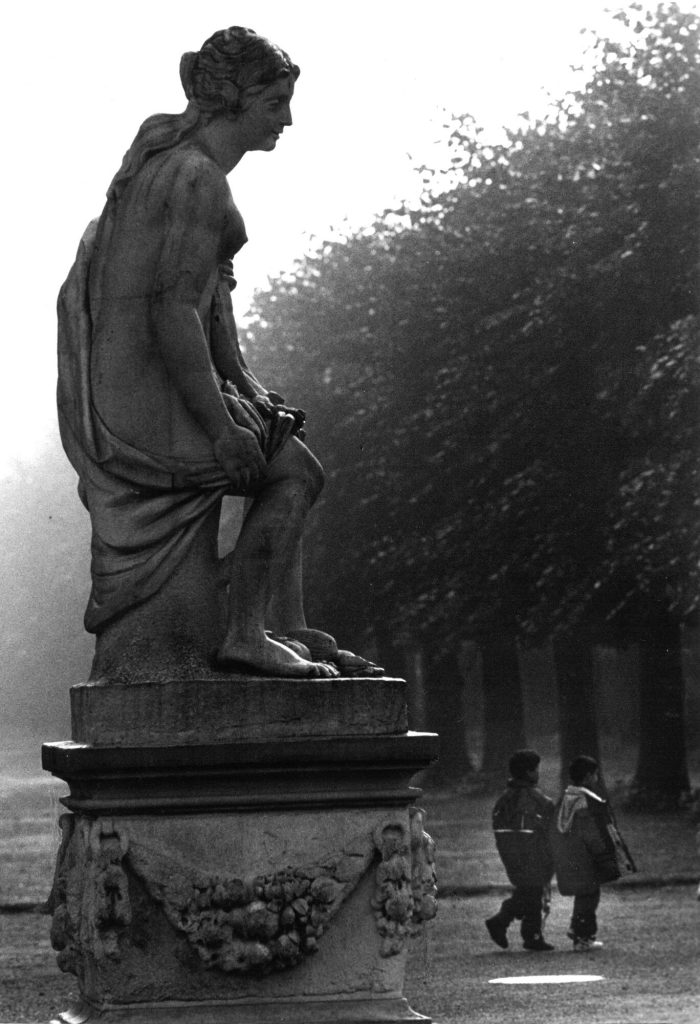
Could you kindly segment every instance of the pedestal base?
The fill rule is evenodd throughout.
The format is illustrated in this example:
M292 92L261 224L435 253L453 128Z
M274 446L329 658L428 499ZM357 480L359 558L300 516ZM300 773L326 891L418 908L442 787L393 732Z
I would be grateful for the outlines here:
M356 735L332 735L339 719L325 713L314 719L315 708L329 708L342 680L315 681L304 709L303 683L294 696L307 733L300 739L286 738L287 718L269 729L276 738L261 737L261 715L247 707L256 738L238 742L178 743L178 699L157 733L158 745L110 746L70 742L45 744L44 767L70 783L70 796L63 801L72 812L61 819L63 837L51 900L53 915L52 940L59 953L59 966L77 975L84 1006L59 1018L66 1024L97 1020L138 1023L166 1018L186 1024L335 1024L427 1020L411 1010L401 995L409 939L436 910L433 849L414 804L419 791L410 786L411 777L436 758L436 736L402 731L368 736L373 719L381 730L401 728L403 718L396 700L403 681L378 679L362 691ZM143 692L138 686L121 688L121 699L141 701ZM346 702L340 719L345 730L354 729ZM241 687L240 698L255 702L255 690ZM261 687L259 697L269 703L270 685ZM82 693L78 706L95 708ZM236 699L227 695L226 708L235 710ZM318 685L330 690L319 702ZM182 682L171 690L179 698Z
M431 1018L413 1011L403 997L367 1000L348 999L336 1000L287 1000L283 1003L264 1001L253 1002L192 1004L174 1003L144 1004L111 1008L101 1011L84 1004L60 1014L50 1024L259 1024L415 1024L419 1022L431 1024Z

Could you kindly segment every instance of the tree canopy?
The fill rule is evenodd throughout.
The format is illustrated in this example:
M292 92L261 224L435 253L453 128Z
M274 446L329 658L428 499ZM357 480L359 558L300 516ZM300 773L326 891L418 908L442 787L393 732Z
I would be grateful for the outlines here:
M448 642L510 628L532 642L587 617L630 630L647 602L660 600L681 619L696 608L699 558L697 454L700 440L697 298L700 161L700 20L673 2L649 11L635 4L615 16L624 31L591 40L593 73L581 90L565 97L539 121L527 117L498 144L488 143L468 115L455 116L447 129L449 164L426 178L421 202L384 213L369 229L325 242L257 297L247 344L258 372L309 412L309 442L326 467L329 483L310 540L307 570L314 620L356 634L379 623L396 635L421 635Z

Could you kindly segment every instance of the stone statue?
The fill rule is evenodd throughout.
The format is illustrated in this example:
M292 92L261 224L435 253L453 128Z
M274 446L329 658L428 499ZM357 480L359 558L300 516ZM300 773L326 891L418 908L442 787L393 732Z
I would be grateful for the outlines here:
M87 230L59 300L59 419L64 447L80 478L79 491L92 521L92 590L85 618L86 629L98 635L95 677L119 677L119 660L131 643L134 662L200 628L207 636L209 664L217 671L251 671L271 676L329 677L362 667L372 674L376 666L338 649L329 635L307 628L302 600L301 543L305 520L323 485L322 467L302 441L304 415L258 381L240 352L232 309L233 258L247 240L243 221L225 178L248 151L274 151L285 128L292 126L291 104L299 69L285 52L247 28L233 27L213 34L198 52L184 54L179 71L188 103L182 115L153 115L143 123L110 187L104 213ZM209 549L224 494L248 498L240 535L226 566L227 578L221 583ZM189 656L183 641L177 658L183 665ZM170 630L160 648L156 640ZM225 607L219 624L217 606ZM205 534L208 554L201 554Z
M338 646L331 635L306 626L302 597L301 544L306 518L324 483L321 467L304 443L304 415L258 381L240 353L232 310L233 259L247 237L225 177L250 150L272 151L291 120L290 106L299 70L284 52L245 28L216 32L199 51L182 57L181 76L189 104L183 114L151 116L141 127L109 189L104 212L88 227L59 298L59 420L64 447L79 476L79 491L92 523L92 588L84 624L97 637L91 677L71 687L71 740L43 744L42 766L70 786L49 906L59 968L75 975L80 1004L56 1016L56 1024L122 1024L146 1020L233 1024L255 1021L431 1023L402 996L411 939L436 913L435 857L411 781L437 758L437 736L408 731L405 682ZM236 546L225 556L218 542L222 502L228 494L246 501Z

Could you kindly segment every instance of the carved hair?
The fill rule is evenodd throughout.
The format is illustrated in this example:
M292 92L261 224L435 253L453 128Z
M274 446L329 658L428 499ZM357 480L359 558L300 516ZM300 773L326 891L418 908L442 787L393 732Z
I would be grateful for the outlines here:
M206 114L225 112L236 114L244 110L250 99L279 78L291 75L295 80L299 75L299 69L282 49L249 29L236 26L217 32L206 41L198 53L184 53L180 66L180 76L187 99L194 102Z
M185 52L180 63L180 78L189 103L182 114L156 114L146 120L141 126L108 190L108 200L117 200L129 181L152 156L175 146L189 135L200 125L221 114L237 115L244 111L254 96L278 79L291 75L295 80L299 75L299 69L284 51L250 29L236 26L217 32L206 41L198 52Z

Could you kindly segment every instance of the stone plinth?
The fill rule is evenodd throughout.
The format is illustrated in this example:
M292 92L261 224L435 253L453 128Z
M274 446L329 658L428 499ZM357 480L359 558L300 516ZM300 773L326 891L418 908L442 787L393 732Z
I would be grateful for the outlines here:
M126 683L88 683L71 688L72 738L79 743L108 747L229 743L241 740L396 734L406 733L407 724L404 680L382 678L379 692L377 678L312 679L295 681L216 673L204 679Z
M409 1008L402 994L409 938L436 910L432 846L414 802L418 794L410 779L436 758L436 736L407 732L401 679L263 680L229 678L227 692L220 679L151 685L75 687L73 693L74 740L44 745L43 767L70 783L52 898L52 937L62 968L77 974L83 1001L79 1019L138 1024L160 1020L209 1024L337 1024L427 1020ZM201 715L204 740L197 742L192 724Z

